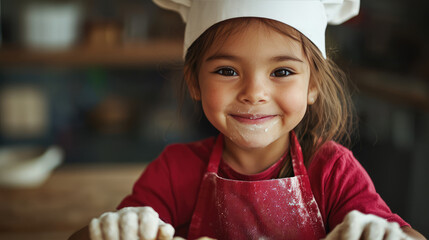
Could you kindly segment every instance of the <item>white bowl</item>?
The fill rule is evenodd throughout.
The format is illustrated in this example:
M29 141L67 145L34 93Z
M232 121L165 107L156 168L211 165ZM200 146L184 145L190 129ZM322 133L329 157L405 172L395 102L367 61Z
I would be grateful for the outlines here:
M63 151L57 146L52 146L48 148L44 148L31 146L27 146L23 147L8 147L0 148L0 186L7 187L21 188L22 187L37 187L44 183L46 179L50 176L51 171L57 167L63 161Z

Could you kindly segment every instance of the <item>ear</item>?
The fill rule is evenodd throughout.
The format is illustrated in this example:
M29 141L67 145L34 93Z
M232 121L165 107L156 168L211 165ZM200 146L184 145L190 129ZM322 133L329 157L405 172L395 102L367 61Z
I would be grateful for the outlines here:
M317 99L318 95L318 89L314 86L310 86L308 91L307 102L308 105L311 105L315 103Z

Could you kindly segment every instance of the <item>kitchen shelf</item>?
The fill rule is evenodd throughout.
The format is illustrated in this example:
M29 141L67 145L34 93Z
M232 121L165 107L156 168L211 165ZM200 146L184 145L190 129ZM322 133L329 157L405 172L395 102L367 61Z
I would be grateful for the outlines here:
M370 94L395 103L405 105L422 110L422 111L429 112L429 86L428 82L422 80L411 76L390 73L366 68L355 68L351 70L352 79L354 79L358 89L365 93Z
M18 47L6 46L0 48L0 67L37 66L67 66L65 67L80 66L135 66L133 67L157 65L164 63L176 63L182 61L182 51L183 45L181 41L158 40L152 40L147 42L135 43L130 43L121 45L101 47L102 46L78 46L73 48L62 50L36 50Z

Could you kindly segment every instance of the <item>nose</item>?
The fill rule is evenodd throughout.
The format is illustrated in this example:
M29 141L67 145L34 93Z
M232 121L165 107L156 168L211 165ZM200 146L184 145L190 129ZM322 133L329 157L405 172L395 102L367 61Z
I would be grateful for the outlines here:
M240 102L247 104L261 104L265 103L269 101L269 97L268 88L266 81L264 81L263 77L249 77L247 78L242 80L241 88L238 97Z

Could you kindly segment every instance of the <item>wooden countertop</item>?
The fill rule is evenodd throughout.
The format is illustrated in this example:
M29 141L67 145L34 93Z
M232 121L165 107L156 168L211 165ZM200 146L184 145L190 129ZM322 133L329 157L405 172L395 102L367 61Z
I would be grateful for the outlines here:
M56 169L47 181L40 187L33 189L12 189L0 188L0 239L17 240L30 239L34 240L41 239L45 240L52 239L67 239L75 231L88 224L91 218L98 217L101 213L114 210L122 199L131 192L133 184L146 167L142 164L125 165L66 165Z

